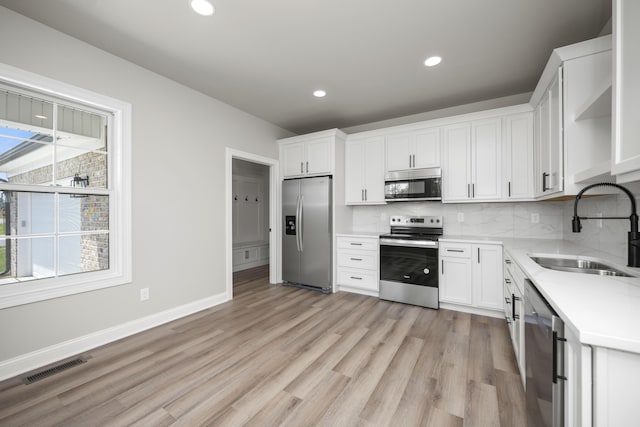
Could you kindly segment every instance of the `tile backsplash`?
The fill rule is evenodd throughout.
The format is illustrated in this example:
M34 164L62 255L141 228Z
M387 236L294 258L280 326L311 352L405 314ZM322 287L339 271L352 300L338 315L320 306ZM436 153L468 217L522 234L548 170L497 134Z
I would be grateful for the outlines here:
M627 249L627 234L631 228L627 218L631 212L629 199L624 193L581 199L578 210L580 216L625 216L623 220L582 220L583 230L579 233L573 233L571 228L574 200L564 201L505 203L443 204L439 202L403 202L374 206L354 206L353 211L353 232L374 232L385 233L389 232L389 218L393 215L442 215L444 219L444 232L448 235L491 236L496 237L561 239L578 242L582 245L626 259ZM640 209L640 181L625 185L635 196ZM539 214L539 223L532 223L532 214ZM464 221L458 222L458 213L463 213Z
M399 202L386 205L370 206L355 206L353 212L353 232L377 232L384 233L389 232L389 218L393 215L442 215L444 219L444 233L450 235L471 235L500 237L555 238L562 238L563 232L564 210L564 202L485 203L459 204L443 204L439 202ZM539 214L539 223L532 223L530 214ZM464 221L458 222L458 213L463 213Z
M571 220L573 216L574 201L564 202L563 239L578 242L584 246L602 251L626 259L627 255L627 234L630 230L630 223L628 218L631 213L629 198L622 192L618 194L581 199L578 206L578 215L583 216L618 216L625 217L625 219L597 220L581 220L583 227L581 233L573 233L571 227ZM636 199L636 204L640 209L640 182L621 184L632 192Z

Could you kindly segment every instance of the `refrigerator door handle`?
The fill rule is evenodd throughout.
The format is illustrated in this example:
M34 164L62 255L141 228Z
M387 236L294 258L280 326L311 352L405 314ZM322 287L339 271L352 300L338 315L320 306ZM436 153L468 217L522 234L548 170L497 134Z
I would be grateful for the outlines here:
M304 252L304 248L303 241L304 243L303 228L303 214L304 198L301 194L300 198L299 219L298 232L299 240L300 252Z
M296 206L296 244L298 252L300 252L300 196L298 196Z

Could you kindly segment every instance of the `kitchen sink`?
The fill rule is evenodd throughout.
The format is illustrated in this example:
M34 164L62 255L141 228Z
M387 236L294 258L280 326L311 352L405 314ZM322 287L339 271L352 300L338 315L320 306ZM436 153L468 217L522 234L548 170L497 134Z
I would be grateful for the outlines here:
M580 258L560 258L545 256L529 256L533 261L545 268L554 270L587 274L591 274L605 276L632 277L636 277L636 276L620 270L608 264L602 262Z

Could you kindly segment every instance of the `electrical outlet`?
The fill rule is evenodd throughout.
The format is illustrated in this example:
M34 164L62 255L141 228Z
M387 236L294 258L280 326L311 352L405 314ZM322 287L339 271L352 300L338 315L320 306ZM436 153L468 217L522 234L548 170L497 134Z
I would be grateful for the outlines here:
M599 229L603 228L603 221L604 220L600 219L597 220L597 225ZM603 216L602 212L600 212L596 214L596 217L600 217L601 218Z
M460 212L458 212L457 215L457 221L461 223L462 222L464 222L464 213Z
M531 213L531 223L535 224L539 223L540 219L540 217L539 213Z
M140 289L140 301L145 301L149 299L149 288L144 288Z

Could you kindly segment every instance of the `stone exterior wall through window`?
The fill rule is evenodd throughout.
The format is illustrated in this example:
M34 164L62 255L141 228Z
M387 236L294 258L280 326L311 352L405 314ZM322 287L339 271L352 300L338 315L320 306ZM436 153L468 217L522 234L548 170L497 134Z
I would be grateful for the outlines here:
M82 177L89 176L90 187L106 188L107 182L106 154L89 152L70 159L58 162L57 167L58 182L68 185L76 174ZM80 272L85 272L109 269L109 239L108 234L81 235L80 242ZM107 196L96 196L91 195L79 197L80 207L80 231L109 230L109 209ZM26 172L12 176L8 179L8 183L31 184L45 184L51 181L53 166L49 165ZM16 236L18 231L17 214L17 193L12 193L10 197L10 234ZM15 244L10 244L7 249L11 252L10 260L11 268L11 274L15 276L17 271L17 249Z

